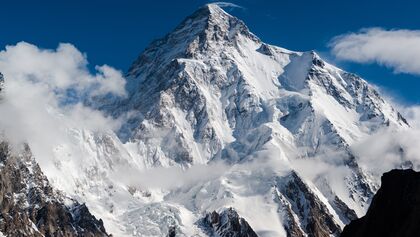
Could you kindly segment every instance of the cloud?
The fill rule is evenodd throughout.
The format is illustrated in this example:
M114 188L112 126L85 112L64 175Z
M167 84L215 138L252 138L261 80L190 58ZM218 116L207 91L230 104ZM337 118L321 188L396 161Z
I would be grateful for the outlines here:
M388 30L380 28L367 28L355 33L350 33L334 37L328 45L332 48L332 52L338 59L360 63L377 63L393 69L395 73L404 73L420 75L420 30L406 30L402 29L394 30Z
M418 152L418 148L420 145L420 130L415 129L404 131L398 131L384 130L366 138L358 143L353 145L352 149L355 153L359 164L365 169L378 178L383 173L395 168L412 168L419 171L420 165L420 156Z
M160 167L150 168L146 170L140 171L137 169L131 169L128 167L119 167L114 174L115 178L133 187L139 187L143 189L157 188L168 189L174 189L182 187L187 187L218 178L228 171L228 166L223 163L216 163L207 165L200 164L194 165L185 170L180 167Z
M398 109L407 120L410 125L415 129L420 130L420 106L410 106L406 107L397 107Z
M357 142L350 147L355 154L358 160L358 163L376 177L380 177L383 173L395 168L412 168L418 171L420 170L420 154L418 151L418 147L420 147L420 105L402 105L390 98L387 98L410 124L410 128L406 129L400 129L396 130L392 128L385 128Z
M48 163L46 159L50 158L55 147L61 144L72 144L69 129L88 129L92 131L109 131L120 127L120 122L106 116L99 111L85 105L84 101L92 97L111 94L117 96L125 96L125 81L120 71L106 65L96 67L96 72L89 72L86 56L70 44L60 44L56 50L41 49L34 45L23 42L13 46L7 46L5 50L0 51L0 71L4 76L4 88L0 94L0 128L3 138L7 139L13 146L17 147L24 142L28 143L39 162Z
M228 8L226 7L232 8L236 8L243 9L245 8L241 6L233 3L227 2L213 2L210 4L213 4L218 6L222 8Z
M121 96L125 96L125 80L120 72L106 65L96 67L97 73L92 75L87 68L88 63L86 57L71 44L60 44L56 50L41 49L34 45L25 42L21 42L14 46L6 46L6 50L0 52L0 69L7 79L15 81L17 80L30 82L35 85L43 85L53 90L58 94L71 90L78 93L81 96L91 94L96 95L110 93Z
M410 30L398 29L388 30L381 28L367 28L354 33L343 34L333 38L329 44L333 54L337 59L362 63L377 63L393 69L395 73L407 73L416 75L420 75L420 30ZM392 101L395 107L407 120L411 127L410 129L395 130L391 128L385 128L370 136L364 138L351 146L350 149L354 152L361 167L373 175L373 177L380 177L383 173L395 168L406 168L411 167L417 170L420 170L420 156L417 149L420 145L420 106L413 105L409 106L400 104L393 98L388 98L388 101Z

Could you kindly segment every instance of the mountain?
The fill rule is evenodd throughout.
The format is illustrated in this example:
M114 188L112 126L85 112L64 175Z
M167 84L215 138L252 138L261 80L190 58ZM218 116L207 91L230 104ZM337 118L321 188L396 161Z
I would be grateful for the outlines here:
M105 231L102 221L97 219L92 215L84 204L80 204L76 201L68 198L62 194L53 189L35 161L28 146L25 146L17 155L7 142L0 142L0 230L1 236L32 236L36 237L45 236L75 236L98 237L110 236Z
M375 195L369 208L365 216L355 220L345 227L341 236L344 237L348 236L355 237L367 236L371 237L380 236L388 237L395 236L407 237L410 236L417 236L420 232L420 173L411 170L393 170L387 173L382 176L382 183L381 187Z
M251 33L243 22L231 16L215 5L208 5L190 16L171 33L165 37L152 43L132 66L128 73L130 99L117 109L116 113L135 112L119 135L126 141L135 140L145 152L138 154L145 157L154 156L154 160L149 162L148 166L199 163L206 163L211 160L220 159L236 162L278 139L276 146L297 146L303 148L302 155L313 156L322 151L324 145L342 149L367 134L387 125L406 126L405 120L364 81L355 75L345 72L325 62L314 52L294 52L266 44ZM270 138L272 129L291 137L290 139Z
M367 168L360 165L357 154L351 149L352 145L383 129L402 130L410 128L407 122L371 85L357 75L346 72L326 62L315 51L297 52L264 43L248 29L244 22L230 15L213 3L199 9L163 38L152 42L132 65L126 75L128 98L98 98L88 103L123 123L118 131L101 132L67 127L70 142L56 147L49 162L39 162L51 185L78 201L84 203L94 215L102 219L107 230L116 236L240 236L244 229L248 236L338 236L344 226L365 212L380 183Z
M249 237L257 237L256 233L252 229L249 225L244 219L239 217L239 216L235 210L231 208L229 208L220 213L220 214L214 211L210 214L210 213L205 216L199 223L199 224L205 231L209 236L220 236Z

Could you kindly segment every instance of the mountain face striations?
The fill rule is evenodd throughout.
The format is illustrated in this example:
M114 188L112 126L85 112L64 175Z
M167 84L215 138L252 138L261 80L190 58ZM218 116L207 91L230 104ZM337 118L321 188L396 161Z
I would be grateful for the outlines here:
M358 158L350 146L383 129L403 130L409 128L405 119L371 86L359 76L344 71L326 62L316 52L296 52L265 43L252 33L242 21L224 11L213 3L199 9L163 38L152 42L132 65L126 75L128 98L99 98L89 104L122 122L118 131L101 132L67 128L72 144L63 144L55 148L50 163L40 163L40 167L53 187L85 204L93 214L103 220L106 230L116 236L292 236L339 236L344 226L365 213L380 184L366 168L360 166ZM303 169L302 162L310 163L311 171ZM68 224L80 220L69 215ZM336 168L339 175L329 175ZM73 209L66 209L65 213L72 213Z

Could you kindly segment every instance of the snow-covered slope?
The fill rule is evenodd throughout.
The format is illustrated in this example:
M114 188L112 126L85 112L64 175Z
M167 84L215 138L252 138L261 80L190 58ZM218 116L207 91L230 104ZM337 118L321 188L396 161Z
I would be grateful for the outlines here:
M199 224L208 212L221 212L232 206L259 236L319 236L338 235L342 227L357 215L363 215L378 184L368 173L360 168L350 145L383 128L404 129L409 126L399 113L383 100L375 89L358 76L344 71L324 61L314 52L295 52L267 44L251 33L243 22L225 12L215 4L208 4L186 19L172 32L151 44L134 63L127 74L128 99L119 100L100 100L96 106L124 122L118 133L98 133L86 130L68 129L73 142L55 148L55 161L42 167L53 185L87 204L94 214L103 219L107 230L117 236L165 236L175 232L177 236L207 236Z

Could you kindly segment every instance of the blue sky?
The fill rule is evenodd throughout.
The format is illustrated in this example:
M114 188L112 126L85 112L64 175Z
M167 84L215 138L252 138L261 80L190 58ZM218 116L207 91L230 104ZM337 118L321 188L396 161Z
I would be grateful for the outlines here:
M183 19L202 5L211 1L186 0L170 1L136 1L132 0L106 1L78 1L23 1L3 1L0 13L0 27L1 31L0 46L3 50L5 45L15 44L20 41L25 41L43 48L56 48L59 42L73 43L80 51L85 52L91 65L107 64L126 72L130 64L151 41L164 35L170 31ZM355 63L350 60L338 60L331 53L328 44L333 37L350 32L358 32L361 28L380 27L387 29L400 29L415 30L420 29L420 3L412 1L303 1L281 0L277 1L252 0L230 1L244 8L224 8L229 12L245 21L249 28L265 42L293 50L302 51L316 49L324 58L346 70L357 73L369 81L381 87L383 91L397 99L400 103L411 104L420 104L420 76L416 73L395 73L392 69L373 63Z

